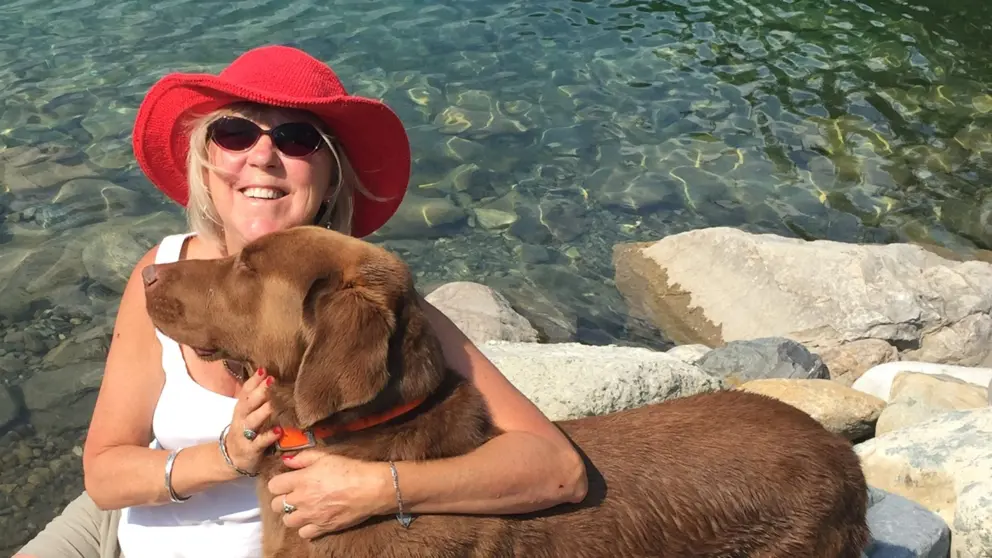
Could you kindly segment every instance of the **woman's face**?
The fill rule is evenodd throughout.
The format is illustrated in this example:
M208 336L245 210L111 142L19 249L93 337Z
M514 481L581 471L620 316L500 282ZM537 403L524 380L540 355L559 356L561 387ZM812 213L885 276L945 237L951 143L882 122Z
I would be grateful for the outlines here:
M224 230L229 254L238 251L246 244L266 234L296 226L312 224L321 203L327 199L335 160L325 142L314 153L301 157L290 157L276 148L271 137L262 134L251 147L242 151L231 151L223 148L213 141L207 143L208 160L221 170L223 175L208 169L206 183ZM255 114L250 118L240 114L266 131L288 122L305 122L300 118L292 118L274 111L269 113Z

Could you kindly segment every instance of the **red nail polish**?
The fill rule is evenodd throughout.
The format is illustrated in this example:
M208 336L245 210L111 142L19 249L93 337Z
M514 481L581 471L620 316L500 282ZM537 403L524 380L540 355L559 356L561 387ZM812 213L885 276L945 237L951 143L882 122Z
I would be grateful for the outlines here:
M266 380L266 384L267 386L271 386L274 382L274 378L270 376Z
M260 368L257 369L257 374L258 376L262 376L265 374L264 369L260 367Z
M281 437L282 431L281 427L277 426L273 428L273 432L277 435L280 435Z
M282 458L283 461L290 461L293 457L294 456L288 455L283 455Z

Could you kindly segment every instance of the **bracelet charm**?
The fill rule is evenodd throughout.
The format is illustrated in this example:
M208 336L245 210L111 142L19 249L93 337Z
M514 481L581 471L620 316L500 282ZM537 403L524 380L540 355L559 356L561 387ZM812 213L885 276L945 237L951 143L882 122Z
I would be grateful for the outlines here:
M402 496L399 485L398 473L394 462L390 459L389 464L392 476L398 507L398 511L396 515L397 521L405 528L409 528L409 527L413 520L412 516L404 513Z

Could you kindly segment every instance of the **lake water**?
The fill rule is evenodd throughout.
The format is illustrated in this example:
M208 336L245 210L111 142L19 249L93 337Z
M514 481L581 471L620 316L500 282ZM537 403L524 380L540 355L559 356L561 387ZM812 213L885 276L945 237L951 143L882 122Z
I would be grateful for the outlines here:
M376 239L409 260L424 287L452 280L478 281L500 289L552 339L665 346L664 335L631 322L613 282L611 251L616 243L654 240L675 232L720 224L794 236L861 242L912 241L963 251L992 247L992 199L987 196L992 168L992 101L987 53L992 45L992 5L981 0L937 1L752 0L580 1L403 0L395 2L27 1L6 0L0 7L0 381L0 531L5 534L0 550L12 551L80 489L78 449L122 282L139 254L163 235L183 230L183 215L144 179L133 160L129 136L137 106L152 81L173 70L216 72L245 49L268 43L293 44L330 63L354 93L378 97L391 104L407 124L415 153L412 186L401 212Z

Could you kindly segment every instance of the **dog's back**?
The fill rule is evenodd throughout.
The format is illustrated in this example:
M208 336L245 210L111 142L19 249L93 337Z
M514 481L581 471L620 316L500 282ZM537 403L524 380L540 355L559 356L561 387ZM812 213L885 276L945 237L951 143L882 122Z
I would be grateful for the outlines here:
M804 412L762 395L732 391L692 396L621 412L558 423L586 456L590 485L588 496L581 504L560 506L548 511L518 516L465 517L452 515L420 516L407 531L389 518L378 518L354 530L332 536L311 547L313 556L379 557L556 557L695 558L738 557L769 558L801 556L815 558L858 558L869 537L866 523L867 489L857 458L847 441L827 431Z
M696 395L620 413L559 423L588 457L592 473L589 505L600 499L603 509L593 514L591 508L577 510L569 528L601 532L604 537L619 537L631 556L714 557L742 556L757 557L797 556L843 558L857 558L870 539L866 522L867 486L856 455L847 440L829 432L807 414L769 397L737 391ZM601 530L603 513L615 519L616 532ZM580 547L562 555L582 556ZM596 544L588 539L577 544Z

